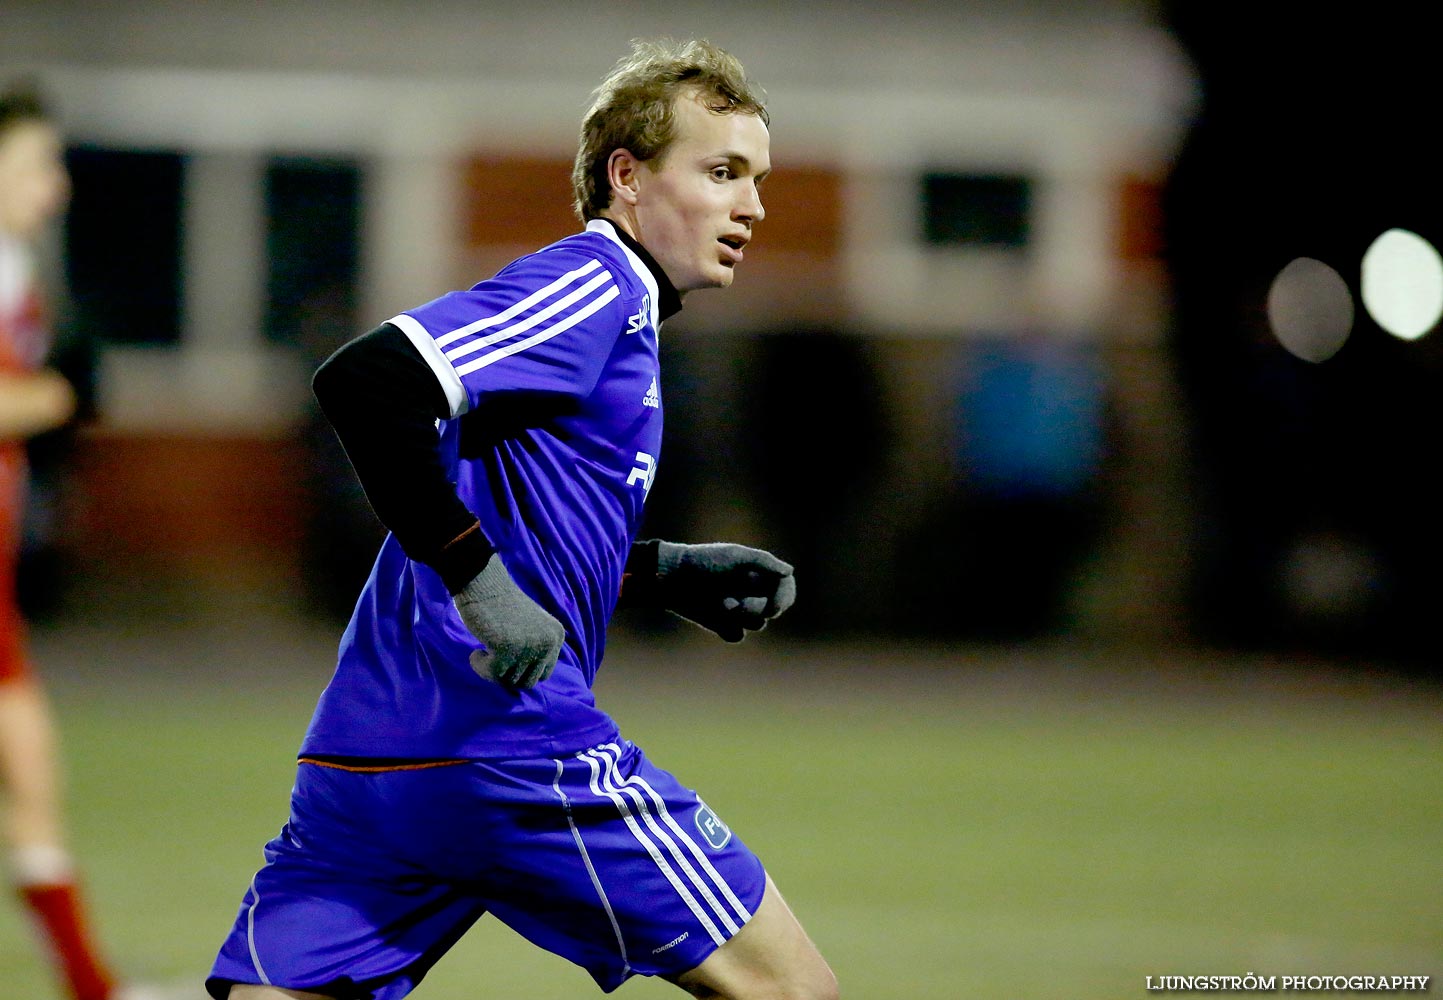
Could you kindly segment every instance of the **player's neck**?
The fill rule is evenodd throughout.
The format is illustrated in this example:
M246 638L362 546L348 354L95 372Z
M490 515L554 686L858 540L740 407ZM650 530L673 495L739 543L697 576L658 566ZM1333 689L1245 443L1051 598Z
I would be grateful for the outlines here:
M639 242L637 234L638 228L635 218L625 211L617 211L613 206L601 212L599 216L602 219L611 223L621 232L625 233L632 241Z
M656 280L660 297L660 318L664 320L681 309L683 293L677 290L662 266L634 235L634 229L630 229L619 219L607 213L603 213L597 218L612 225L620 241L632 251L652 273Z

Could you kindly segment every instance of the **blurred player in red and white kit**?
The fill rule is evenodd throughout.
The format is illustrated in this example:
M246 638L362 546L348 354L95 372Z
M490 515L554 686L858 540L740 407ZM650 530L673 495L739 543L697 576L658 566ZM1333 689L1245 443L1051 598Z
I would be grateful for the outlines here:
M66 378L42 365L50 345L50 331L32 260L31 243L66 206L71 185L64 165L62 140L38 95L28 87L18 86L0 92L0 802L4 808L4 838L10 878L36 927L66 995L74 1000L140 1000L156 995L144 988L120 986L92 941L65 836L61 805L58 755L50 705L27 657L23 618L17 605L16 578L27 483L26 439L64 425L75 411L75 393Z

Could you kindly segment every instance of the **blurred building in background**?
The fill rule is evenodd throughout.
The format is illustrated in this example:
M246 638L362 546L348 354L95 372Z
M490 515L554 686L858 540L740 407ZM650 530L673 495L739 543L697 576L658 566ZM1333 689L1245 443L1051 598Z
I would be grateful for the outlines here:
M35 72L53 93L70 134L77 206L62 255L80 326L95 340L97 419L81 438L63 545L85 553L77 569L133 593L160 579L193 594L239 585L342 615L380 537L339 451L309 404L308 373L334 348L406 307L483 278L513 257L573 231L568 167L589 91L635 36L700 34L734 51L769 92L776 171L766 186L767 217L731 291L693 296L663 337L669 435L647 530L680 537L750 539L795 560L806 589L791 625L801 635L1024 639L1063 632L1112 641L1294 643L1406 652L1425 644L1433 533L1422 475L1431 346L1391 342L1361 321L1338 356L1314 365L1284 351L1259 319L1269 280L1292 257L1320 257L1354 280L1358 246L1392 224L1425 231L1434 216L1396 130L1387 164L1359 151L1359 131L1385 127L1355 100L1365 71L1343 80L1309 39L1342 45L1341 27L1248 25L1144 2L836 4L823 17L807 5L547 4L319 0L305 4L8 2L0 66Z

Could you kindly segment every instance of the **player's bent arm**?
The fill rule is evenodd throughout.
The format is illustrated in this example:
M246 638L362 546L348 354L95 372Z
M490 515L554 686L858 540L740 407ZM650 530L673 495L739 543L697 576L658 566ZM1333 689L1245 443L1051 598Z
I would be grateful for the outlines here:
M564 626L518 588L472 512L462 502L447 475L440 453L436 421L450 415L445 392L425 359L402 331L388 323L342 347L316 371L312 389L342 444L375 513L410 557L435 569L450 592L463 623L488 649L472 665L484 674L513 687L530 687L548 677L564 640Z
M441 460L436 420L449 416L449 407L436 376L406 336L394 326L386 324L342 347L317 369L312 384L316 398L342 444L375 513L410 557L435 568L454 595L483 570L494 549L479 529L476 517L460 500Z
M62 426L74 415L77 403L75 392L69 381L53 370L44 369L36 372L22 374L0 373L0 440L22 440Z

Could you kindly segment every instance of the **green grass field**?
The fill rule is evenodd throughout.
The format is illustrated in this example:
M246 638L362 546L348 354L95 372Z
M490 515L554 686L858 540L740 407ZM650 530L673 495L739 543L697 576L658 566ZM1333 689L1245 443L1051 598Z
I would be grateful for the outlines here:
M1099 1000L1145 996L1147 975L1443 975L1443 691L1383 675L1267 662L1240 664L1194 655L1165 661L1052 651L833 648L794 645L771 633L737 648L703 645L686 634L650 644L619 638L597 690L629 736L688 783L758 852L839 975L846 998L1045 998ZM336 631L284 622L175 627L154 623L40 630L35 646L63 719L74 837L108 948L125 970L167 982L202 977L268 839L283 821L296 748L315 696L329 675ZM600 995L583 972L530 946L495 921L482 921L414 994L432 1000L546 1000ZM0 995L47 1000L56 996L14 907L0 911ZM636 999L682 995L663 983L632 980L617 995Z

